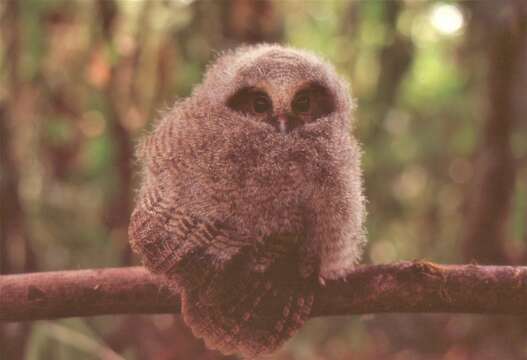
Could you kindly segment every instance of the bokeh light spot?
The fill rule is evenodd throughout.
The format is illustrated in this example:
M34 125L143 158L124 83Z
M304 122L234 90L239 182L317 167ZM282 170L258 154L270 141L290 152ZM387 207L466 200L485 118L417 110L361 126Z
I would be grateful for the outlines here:
M448 35L452 35L458 33L462 28L464 24L464 19L463 15L461 11L457 6L450 4L437 4L433 9L431 13L430 20L433 26L436 30L442 34Z

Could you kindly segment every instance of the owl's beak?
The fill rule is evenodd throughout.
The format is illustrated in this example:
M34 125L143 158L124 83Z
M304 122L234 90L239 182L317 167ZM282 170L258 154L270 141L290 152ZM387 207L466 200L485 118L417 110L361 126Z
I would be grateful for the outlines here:
M289 133L297 127L302 125L302 120L292 114L288 113L282 113L271 118L271 122L277 131L284 135Z
M282 134L287 134L288 132L288 121L289 123L288 117L286 114L282 114L277 117L277 121L278 129Z

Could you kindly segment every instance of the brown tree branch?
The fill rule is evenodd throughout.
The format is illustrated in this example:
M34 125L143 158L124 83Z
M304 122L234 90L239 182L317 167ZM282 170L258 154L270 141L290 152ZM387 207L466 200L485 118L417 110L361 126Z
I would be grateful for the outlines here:
M527 315L527 267L460 265L438 265L426 262L403 262L392 264L359 267L344 280L328 281L320 291L315 303L314 316L396 312L401 313L436 313L440 312ZM80 316L133 313L178 313L180 308L178 292L162 278L152 274L140 267L49 272L0 276L0 321L18 321Z

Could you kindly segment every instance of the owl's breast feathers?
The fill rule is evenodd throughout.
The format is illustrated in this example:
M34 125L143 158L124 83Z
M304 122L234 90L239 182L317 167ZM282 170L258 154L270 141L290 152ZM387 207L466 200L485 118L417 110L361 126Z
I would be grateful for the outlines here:
M157 201L145 202L137 207L132 216L130 228L130 236L134 250L142 255L146 266L153 271L175 279L182 296L182 314L196 336L204 338L208 346L226 353L240 352L247 356L271 352L296 332L310 315L317 275L300 275L299 262L307 260L299 243L303 241L304 234L286 234L267 237L251 242L237 240L235 232L219 224L178 212L164 205L162 199L158 197Z

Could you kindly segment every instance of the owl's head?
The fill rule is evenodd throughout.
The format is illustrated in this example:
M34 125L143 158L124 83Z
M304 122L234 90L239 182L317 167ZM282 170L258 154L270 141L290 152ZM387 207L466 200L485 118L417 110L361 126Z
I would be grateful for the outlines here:
M349 114L351 106L347 84L337 75L332 66L318 57L305 51L274 45L258 45L256 46L239 48L220 57L208 70L203 83L196 91L195 95L206 96L212 105L223 106L236 113L244 116L250 121L266 124L279 133L286 134L306 125L323 121L333 114Z

